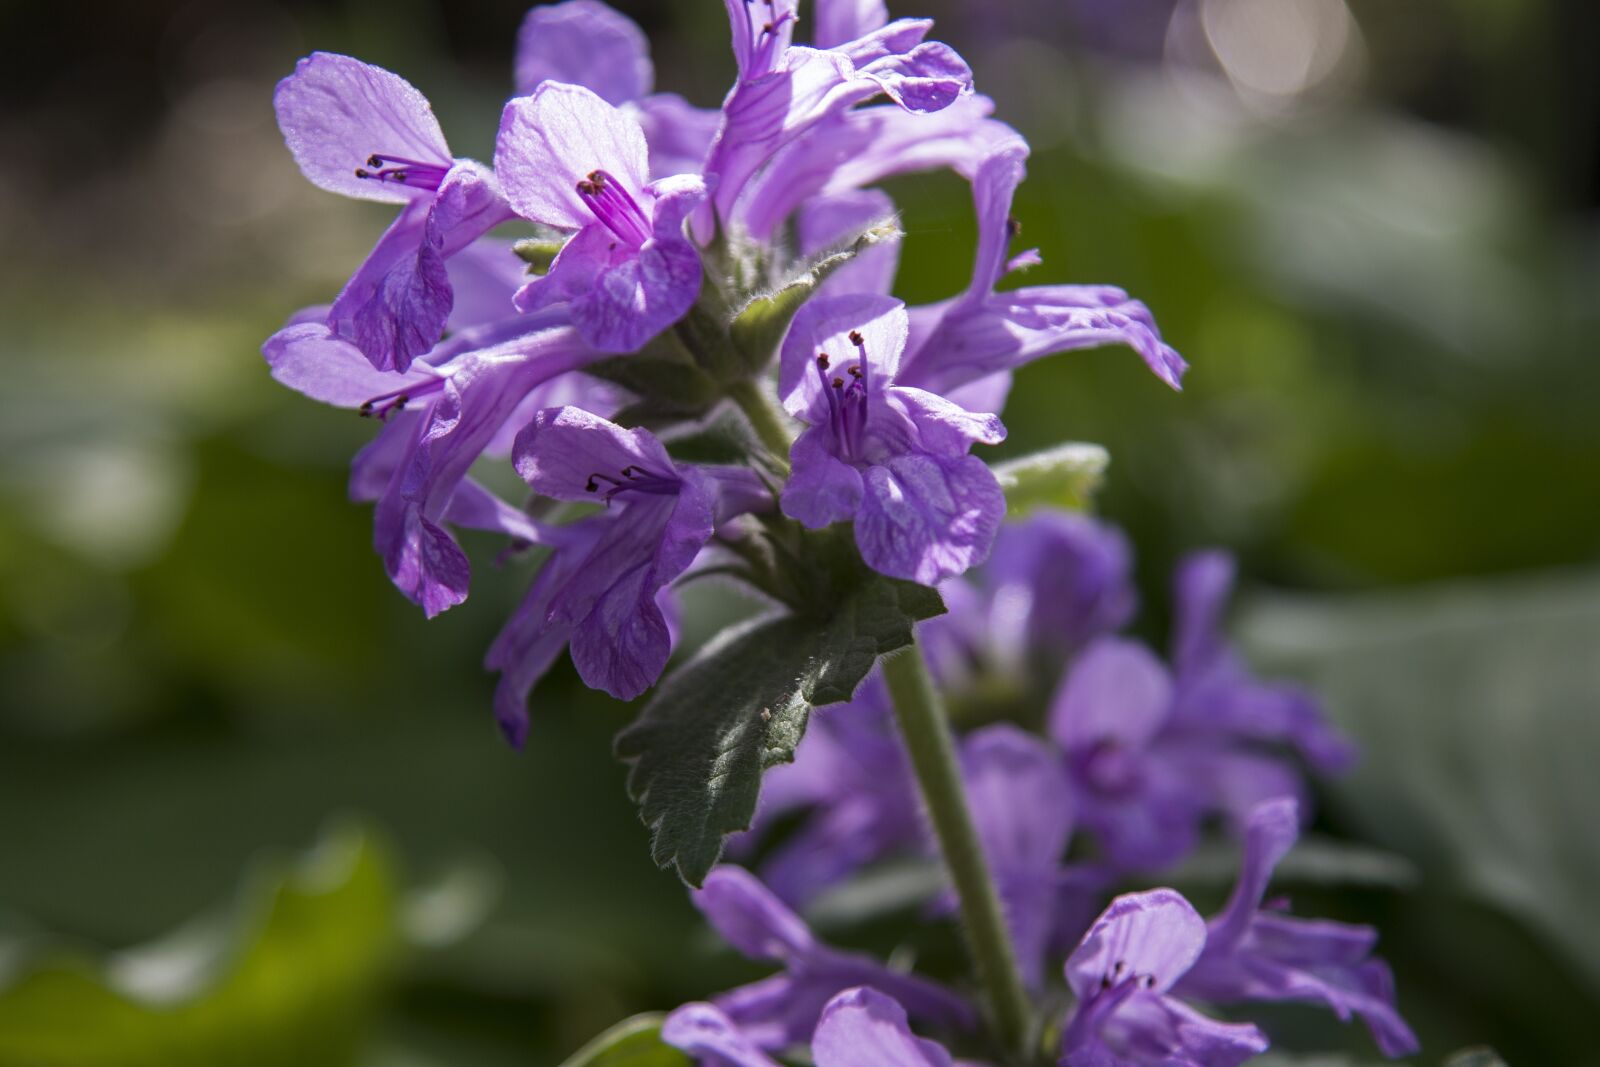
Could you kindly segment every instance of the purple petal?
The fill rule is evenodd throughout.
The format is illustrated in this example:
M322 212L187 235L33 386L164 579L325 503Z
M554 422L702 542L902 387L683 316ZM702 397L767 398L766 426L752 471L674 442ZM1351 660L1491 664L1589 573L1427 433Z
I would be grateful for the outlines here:
M1121 980L1126 974L1141 978L1141 987L1152 993L1163 993L1188 971L1200 954L1206 942L1206 925L1188 901L1172 889L1156 889L1149 892L1119 895L1093 925L1065 964L1068 983L1081 1001L1101 987L1103 979Z
M867 189L814 198L804 205L797 219L797 231L801 255L815 257L828 250L847 246L866 230L894 219L896 212L892 201L881 190ZM819 294L869 293L889 295L899 261L900 242L896 240L879 242L856 254L855 258L838 269L823 283Z
M805 956L815 949L816 941L805 923L750 873L736 866L721 865L707 876L703 887L693 894L693 902L722 937L741 953L753 959L779 961Z
M979 166L972 180L972 188L979 231L979 240L972 277L965 299L976 302L987 299L1006 272L1008 249L1012 236L1011 209L1015 191L1025 176L1029 149L1026 142L1019 138L994 147Z
M973 79L971 69L957 52L942 42L923 42L903 54L887 55L859 67L858 75L876 83L886 96L906 110L919 114L936 112L948 107L963 95L972 92Z
M549 669L567 642L571 626L551 618L552 599L587 557L583 547L576 545L555 550L541 569L521 603L494 640L485 658L485 668L501 673L494 697L494 707L498 725L509 744L518 751L524 746L529 728L528 698L533 685ZM568 527L569 536L582 536L594 527L584 524Z
M792 472L783 489L780 501L783 513L813 530L852 518L860 507L864 492L862 475L854 468L835 457L830 446L832 439L830 427L822 425L807 429L794 441L790 456Z
M729 22L733 49L741 82L758 77L772 70L775 63L788 50L796 21L797 0L759 0L753 3L742 0L724 0Z
M277 332L263 346L263 352L275 380L313 399L340 407L355 408L374 398L406 390L436 379L439 375L431 368L418 364L404 373L377 370L355 346L337 337L324 323L307 323L288 327Z
M528 12L519 30L514 67L517 95L530 94L544 80L574 84L588 88L614 106L638 100L650 92L654 78L647 37L631 19L598 0L567 0L561 3L537 6Z
M513 251L511 242L489 238L479 238L448 260L447 270L453 294L453 305L446 327L450 334L503 319L513 311L512 297L526 280L526 265Z
M1172 684L1165 667L1143 644L1124 639L1104 636L1089 645L1072 665L1052 703L1049 734L1068 752L1083 750L1101 742L1112 741L1125 748L1142 748L1159 732L1171 712Z
M623 479L623 468L640 468L657 477L675 477L677 470L662 444L646 428L625 429L583 409L571 406L541 410L518 436L513 450L515 469L537 493L567 501L596 501L597 491L607 483L590 480L595 473Z
M1272 873L1279 862L1292 848L1299 835L1299 808L1294 800L1286 798L1260 804L1251 814L1245 830L1240 876L1224 910L1209 923L1208 941L1224 949L1236 945L1244 936L1254 915L1259 909Z
M995 445L1005 441L1006 429L997 415L970 411L944 397L919 389L903 387L889 389L885 398L916 426L920 447L930 453L946 456L962 456L976 443Z
M885 0L818 0L813 6L812 42L819 48L833 48L862 37L884 25L889 20Z
M368 167L368 158L375 154L401 158L448 170L453 158L427 99L400 76L347 56L320 52L300 60L294 73L278 83L273 102L286 143L305 176L319 187L356 198L397 203L429 198L426 189L393 182L357 178L356 171Z
M572 302L572 317L587 341L602 352L632 353L683 316L699 297L702 275L701 258L692 244L679 233L684 216L704 198L704 187L698 178L686 175L664 180L673 184L657 203L656 235L635 254L598 271L590 288Z
M886 386L896 375L907 334L907 318L903 303L891 297L865 293L855 293L815 299L804 304L792 322L781 349L779 393L786 411L798 417L827 410L822 383L815 368L818 355L827 354L833 367L839 368L859 362L859 350L849 336L853 332L860 333L873 382Z
M1182 559L1174 573L1174 609L1172 657L1175 669L1181 674L1198 673L1214 662L1227 648L1222 633L1222 618L1236 578L1236 566L1232 557L1224 551L1212 549L1192 553Z
M681 1050L696 1058L701 1067L781 1067L766 1055L716 1006L703 1002L684 1004L668 1016L662 1025L661 1038L665 1043Z
M701 171L722 119L721 110L695 107L676 94L655 93L637 102L638 117L649 145L650 173L655 178Z
M953 577L986 560L1006 508L1003 492L986 464L975 456L953 457L905 453L865 471L865 492L855 525L856 541L866 563L880 573L930 586Z
M495 167L513 209L524 218L561 229L580 229L596 219L575 188L592 171L603 170L622 183L628 193L637 201L648 180L648 149L638 121L581 86L545 81L529 96L513 98L504 109L496 145Z
M1009 638L1009 644L1020 650L1075 651L1093 638L1120 629L1133 617L1137 599L1132 580L1132 551L1125 535L1117 528L1086 516L1063 512L1039 512L1023 522L1008 524L1000 532L991 564L982 575L993 602L994 625Z
M859 987L841 993L830 1001L823 1010L812 1041L812 1053L817 1067L951 1067L951 1057L943 1048L911 1033L905 1010L893 999L871 988Z

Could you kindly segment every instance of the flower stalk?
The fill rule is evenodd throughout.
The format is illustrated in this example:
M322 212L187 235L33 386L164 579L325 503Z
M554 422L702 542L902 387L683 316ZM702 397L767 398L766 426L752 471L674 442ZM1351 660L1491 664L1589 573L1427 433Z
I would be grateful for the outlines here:
M727 394L743 413L758 438L768 451L777 469L787 476L789 451L793 440L784 425L784 418L753 379L741 378L727 384Z
M996 1036L1008 1055L1024 1061L1031 1024L1031 1012L993 878L987 864L968 804L943 703L931 679L919 645L914 644L907 650L884 660L884 676L902 736L938 842L956 892L966 937Z

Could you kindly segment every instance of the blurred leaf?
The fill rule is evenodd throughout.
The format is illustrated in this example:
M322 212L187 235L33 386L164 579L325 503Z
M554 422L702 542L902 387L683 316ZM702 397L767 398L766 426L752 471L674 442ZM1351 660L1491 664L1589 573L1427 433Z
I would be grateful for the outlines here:
M1595 753L1600 751L1600 717L1594 713L1600 686L1600 584L1593 575L1557 575L1519 581L1463 583L1430 591L1342 600L1286 600L1261 607L1248 620L1247 632L1264 657L1299 668L1322 693L1335 717L1364 747L1364 761L1334 792L1373 841L1459 879L1481 898L1518 917L1581 970L1593 989L1600 989L1600 914L1592 904L1600 893L1600 842L1591 822L1600 805L1600 777L1595 774Z
M768 295L752 299L735 317L730 328L731 340L748 371L760 371L769 363L796 313L830 275L865 250L883 242L898 240L902 235L894 221L887 221L862 232L850 245L826 253L814 260L805 272Z
M1494 1050L1487 1048L1473 1048L1459 1051L1451 1055L1444 1063L1444 1067L1507 1067L1506 1063Z
M685 1054L661 1041L660 1032L664 1016L658 1013L634 1016L617 1024L590 1042L563 1063L560 1067L689 1067L691 1061Z
M1006 496L1010 518L1018 518L1041 506L1085 510L1102 481L1109 462L1108 452L1098 444L1068 443L1050 449L994 465L994 472Z
M758 443L753 439L747 422L730 407L725 407L689 432L667 438L664 443L670 455L677 461L691 463L730 464L744 463L759 447Z
M1363 886L1392 889L1407 889L1416 886L1418 873L1414 864L1402 855L1360 844L1308 833L1300 839L1273 871L1273 885ZM1175 883L1198 883L1230 886L1239 875L1240 852L1237 842L1212 841L1199 846L1182 865L1167 876Z
M113 956L99 966L63 956L34 963L0 991L0 1066L9 1067L203 1067L353 1062L396 948L395 902L390 864L374 841L359 829L348 827L333 832L291 870L266 873L248 882L232 921L203 921L159 942Z
M790 762L804 732L810 707L848 700L879 656L911 644L913 622L941 613L943 606L934 590L875 576L863 580L826 620L796 615L759 618L727 631L664 681L637 720L617 737L617 754L631 763L627 785L652 833L652 855L661 867L675 866L683 880L698 886L719 857L725 835L748 828L756 806L762 772L776 764Z

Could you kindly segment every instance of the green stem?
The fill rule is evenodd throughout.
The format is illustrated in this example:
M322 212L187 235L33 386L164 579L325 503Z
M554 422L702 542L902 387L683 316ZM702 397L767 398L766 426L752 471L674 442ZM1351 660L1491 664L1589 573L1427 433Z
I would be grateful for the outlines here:
M899 725L936 835L957 894L969 946L994 1025L1008 1055L1024 1057L1030 1026L1031 1008L1023 986L996 889L986 863L967 803L958 763L943 705L932 683L919 646L915 645L884 660L884 673Z
M762 443L771 453L781 472L786 475L788 470L788 457L792 439L784 424L783 416L755 382L746 377L734 381L727 386L727 394L742 411Z

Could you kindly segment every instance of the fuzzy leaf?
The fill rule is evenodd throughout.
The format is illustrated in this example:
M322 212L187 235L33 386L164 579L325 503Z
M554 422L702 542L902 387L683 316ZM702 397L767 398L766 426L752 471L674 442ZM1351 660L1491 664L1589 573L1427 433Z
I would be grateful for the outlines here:
M691 1063L686 1054L661 1042L660 1033L664 1017L660 1012L635 1016L618 1023L596 1037L563 1063L560 1067L690 1067Z
M827 253L811 263L804 273L767 295L753 299L735 316L729 331L734 348L749 371L758 372L768 365L796 313L830 275L867 249L885 241L897 240L902 236L894 222L885 222L862 233L847 246Z
M1100 485L1109 462L1109 454L1099 444L1067 443L1043 451L995 465L994 472L1006 496L1010 518L1019 518L1039 506L1086 510Z
M880 656L911 644L914 622L944 611L936 591L875 576L861 582L828 619L789 615L763 617L727 631L664 681L637 720L617 737L617 754L631 764L627 787L653 832L652 854L658 865L675 867L686 882L698 886L720 856L725 836L748 828L755 811L762 773L769 767L792 760L812 707L848 700Z

